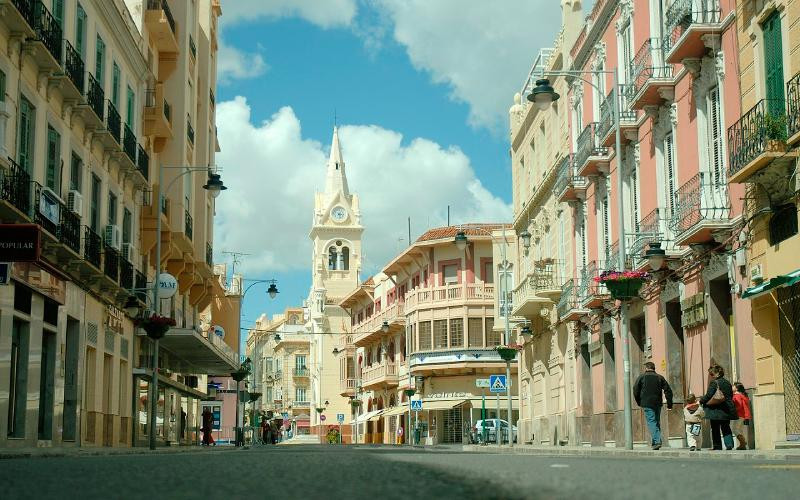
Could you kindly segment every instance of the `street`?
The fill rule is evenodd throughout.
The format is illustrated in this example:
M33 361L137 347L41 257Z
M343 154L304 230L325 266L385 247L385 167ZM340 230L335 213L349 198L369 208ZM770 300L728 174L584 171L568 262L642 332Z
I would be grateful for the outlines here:
M397 498L515 498L548 499L590 498L594 499L633 498L683 499L687 498L778 499L795 497L800 483L800 466L798 462L660 458L641 459L560 457L464 453L458 448L406 450L392 447L350 447L303 445L234 450L199 450L176 454L9 459L0 461L0 479L4 499L43 498L175 498L327 498L367 498L383 500Z

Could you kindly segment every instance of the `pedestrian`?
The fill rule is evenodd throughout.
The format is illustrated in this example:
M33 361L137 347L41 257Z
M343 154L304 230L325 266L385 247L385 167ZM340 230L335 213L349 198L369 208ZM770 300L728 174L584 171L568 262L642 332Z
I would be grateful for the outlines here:
M736 436L738 444L736 450L744 450L748 448L747 436L752 415L750 407L750 401L746 393L744 385L740 382L735 382L733 385L734 394L732 399L738 416L741 422L737 421L736 428L737 432Z
M203 433L203 445L208 446L213 442L212 432L213 416L211 412L209 407L206 406L202 413L202 425L201 429Z
M704 415L703 409L693 393L689 393L686 398L684 409L684 418L685 422L687 443L690 447L690 451L695 451L701 449L697 442L702 430L702 419Z
M661 429L660 425L661 411L664 399L666 399L667 409L671 410L673 406L673 394L670 386L664 377L655 372L655 364L647 361L644 365L645 371L636 379L633 389L635 401L643 410L651 437L652 450L658 450L662 445Z
M261 439L263 444L268 444L270 441L270 425L269 421L266 417L262 415L261 423L260 424L262 437Z
M397 443L395 444L402 445L403 443L403 438L404 430L402 426L398 426L396 431L397 437Z
M185 433L187 421L187 415L183 408L181 408L180 419L180 438L182 441L185 437Z
M717 365L712 365L708 370L709 382L706 394L699 399L704 408L705 418L710 419L713 450L722 450L723 441L727 450L732 450L734 446L733 436L730 426L730 420L739 420L733 401L733 391L731 383L724 378L724 369Z

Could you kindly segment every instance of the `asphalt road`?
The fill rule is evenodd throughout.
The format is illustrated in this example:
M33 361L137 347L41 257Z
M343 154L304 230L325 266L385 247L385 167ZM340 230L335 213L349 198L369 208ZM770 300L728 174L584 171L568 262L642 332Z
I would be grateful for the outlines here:
M455 450L410 450L391 448L316 446L317 445L271 447L223 452L202 450L180 454L37 458L0 460L0 496L4 499L33 498L136 499L232 499L236 498L323 499L418 500L424 498L447 499L527 498L532 499L717 499L796 499L800 488L800 465L780 462L718 461L712 459L574 458L515 455L471 454Z

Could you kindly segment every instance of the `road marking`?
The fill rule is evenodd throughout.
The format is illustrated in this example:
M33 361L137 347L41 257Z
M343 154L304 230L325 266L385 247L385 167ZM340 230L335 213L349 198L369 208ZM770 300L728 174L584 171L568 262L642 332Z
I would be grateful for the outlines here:
M772 464L768 465L756 465L752 468L763 469L786 469L784 470L792 469L792 470L796 469L800 469L800 464Z
M555 463L550 465L550 468L569 468L569 465L567 464L561 464Z

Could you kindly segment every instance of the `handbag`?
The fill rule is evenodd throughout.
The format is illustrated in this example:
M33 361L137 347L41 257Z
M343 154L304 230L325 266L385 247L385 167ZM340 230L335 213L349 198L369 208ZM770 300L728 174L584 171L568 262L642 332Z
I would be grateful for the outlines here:
M717 406L725 402L726 398L724 394L720 389L718 383L715 382L716 387L716 391L708 401L706 405L713 406Z

